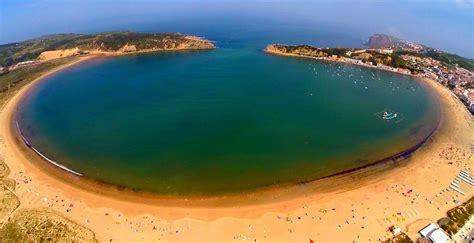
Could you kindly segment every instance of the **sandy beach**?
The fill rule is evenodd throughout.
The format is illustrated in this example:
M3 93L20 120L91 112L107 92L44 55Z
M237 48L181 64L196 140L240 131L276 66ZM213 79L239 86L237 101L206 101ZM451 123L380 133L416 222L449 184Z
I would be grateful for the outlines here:
M37 158L17 137L12 117L19 102L28 90L47 76L69 66L94 57L86 56L49 72L22 88L1 108L0 123L0 156L10 169L10 177L18 183L15 192L21 202L19 209L46 209L53 210L73 221L94 231L96 238L100 241L128 242L133 241L229 242L242 240L257 242L307 242L311 239L321 242L351 242L355 240L362 242L383 240L392 236L387 227L397 225L413 239L422 227L444 216L447 210L456 206L455 200L463 202L474 196L472 188L462 184L465 195L446 190L461 169L474 172L474 158L470 151L474 130L473 118L451 92L434 81L425 79L419 80L431 88L439 97L442 113L442 121L436 134L409 158L396 164L392 163L366 168L355 172L283 189L266 191L259 194L241 195L241 201L234 198L204 202L170 201L164 205L145 198L123 198L111 196L94 189L87 189L90 183L81 184L76 176L64 173L57 173L51 166ZM119 190L111 193L120 194Z

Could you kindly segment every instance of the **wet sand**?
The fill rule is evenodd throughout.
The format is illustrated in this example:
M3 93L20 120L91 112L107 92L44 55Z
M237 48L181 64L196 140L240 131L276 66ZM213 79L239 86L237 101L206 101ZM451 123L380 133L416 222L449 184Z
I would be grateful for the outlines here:
M225 201L221 198L203 203L183 199L167 201L166 205L154 203L153 198L141 197L135 198L117 188L111 190L91 189L91 184L80 182L76 176L58 171L34 154L17 138L12 116L19 101L34 84L46 76L46 74L23 88L11 98L1 111L0 152L11 171L10 177L17 181L17 193L21 201L20 208L48 208L61 212L72 220L93 230L100 241L128 241L135 240L150 241L159 239L165 241L233 241L240 239L274 242L303 242L312 239L322 241L362 241L384 239L390 236L386 228L396 223L412 237L424 224L442 218L447 210L455 206L453 198L462 201L473 196L473 188L464 188L466 195L461 195L452 191L444 192L461 168L474 171L474 159L469 150L474 136L474 128L472 117L458 100L445 88L430 80L420 80L430 86L439 96L442 108L442 119L438 132L420 149L407 159L397 163L386 163L369 167L350 173L291 187L229 198ZM91 57L85 57L80 60L86 60Z

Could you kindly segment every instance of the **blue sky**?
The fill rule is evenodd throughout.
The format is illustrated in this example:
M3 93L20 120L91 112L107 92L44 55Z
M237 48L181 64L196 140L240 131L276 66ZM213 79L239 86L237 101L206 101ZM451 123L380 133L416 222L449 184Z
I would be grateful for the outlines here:
M329 26L365 38L374 33L386 33L472 58L474 58L474 5L472 0L439 0L435 1L399 0L315 0L311 1L303 0L242 0L238 1L222 0L205 0L201 1L185 0L164 0L160 1L142 0L129 1L121 0L103 0L99 1L85 0L0 0L0 44L24 40L46 34L69 32L77 32L86 33L115 30L162 31L172 31L174 24L178 23L184 26L199 23L205 24L224 21L228 19L253 21L254 19L269 24L300 23L307 26L314 26L315 30L322 26Z

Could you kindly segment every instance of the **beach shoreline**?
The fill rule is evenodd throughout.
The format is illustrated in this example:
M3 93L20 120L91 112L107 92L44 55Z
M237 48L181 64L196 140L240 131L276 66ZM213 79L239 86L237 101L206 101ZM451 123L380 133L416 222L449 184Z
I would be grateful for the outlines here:
M164 195L151 192L136 190L132 188L125 187L94 179L66 167L59 162L54 161L49 158L32 146L28 140L24 137L17 120L15 118L15 112L18 106L29 91L48 77L74 65L79 65L84 62L99 57L111 57L103 53L88 56L47 73L43 76L39 77L31 82L32 87L27 87L12 109L10 126L11 136L15 138L16 145L21 147L22 151L26 153L33 166L35 166L51 176L84 190L101 195L106 195L115 199L129 201L134 201L138 198L145 199L147 204L162 206L172 205L176 206L205 208L210 206L215 207L227 207L237 205L247 205L264 204L268 202L277 200L283 201L289 198L299 197L301 193L296 188L305 185L319 190L312 190L312 193L336 191L341 188L332 185L331 181L335 179L342 180L347 177L362 177L365 171L379 170L382 171L386 169L399 164L403 164L403 160L411 156L434 136L440 125L442 116L438 115L439 120L436 122L436 126L424 137L419 141L403 150L396 153L357 167L341 171L325 176L295 183L282 185L266 186L240 192L234 192L212 196L206 195ZM273 196L275 192L284 192L278 199ZM361 182L364 183L363 178Z
M2 138L1 151L14 177L24 173L32 178L35 190L46 198L63 197L75 202L75 210L67 215L74 220L87 225L97 233L100 239L104 240L113 235L110 228L100 224L101 220L112 214L125 215L130 218L143 217L143 215L151 215L162 220L175 223L185 221L189 224L195 223L198 230L204 224L208 224L205 229L221 229L219 233L214 236L216 240L229 239L220 237L229 237L237 227L242 231L249 223L254 227L263 226L276 219L275 215L303 215L301 211L312 207L315 215L320 208L330 212L332 203L343 200L336 206L341 209L344 204L349 208L356 203L364 202L368 198L386 198L393 196L394 192L383 190L391 185L398 184L398 179L407 181L404 185L415 183L427 172L434 161L442 160L435 156L448 144L466 148L474 134L472 119L459 102L452 97L449 91L432 80L424 79L419 80L428 84L439 96L442 110L442 115L438 131L425 145L415 151L411 157L402 161L398 164L390 163L382 168L378 166L369 167L355 173L351 173L321 180L316 183L307 183L295 186L290 194L288 189L268 192L245 199L254 202L249 204L231 200L225 208L219 200L212 199L204 204L193 204L185 199L165 201L173 206L154 205L151 199L146 198L137 203L137 198L115 198L89 190L73 184L79 183L75 176L62 174L65 178L60 179L47 172L48 168L41 168L25 146L21 146L22 141L14 133L14 113L18 104L29 89L49 76L66 68L98 56L99 55L89 55L49 71L20 89L4 106L1 113L1 125L0 135ZM451 165L443 163L436 167L436 173L445 177L437 179L436 184L445 185L457 171L446 171ZM328 234L339 231L337 225L344 224L342 218L349 217L345 212L323 224L335 224L335 229L327 230ZM274 226L275 236L283 236L280 234L291 234L285 226ZM438 209L432 213L424 212L423 217L431 218L440 217L442 210ZM360 226L340 235L349 239L360 230ZM457 167L472 170L474 159L470 157L464 165ZM122 232L122 239L134 239L134 233ZM405 202L394 200L393 205L406 207ZM420 183L419 188L430 189L429 183ZM25 203L21 207L34 208L38 206ZM308 230L308 235L313 226L299 226ZM114 193L122 194L123 190L115 188ZM377 231L365 236L373 238ZM465 197L474 195L471 190ZM329 190L325 187L330 185L333 189ZM382 212L375 212L373 216L376 216ZM345 198L351 198L351 200L344 202ZM364 212L363 207L356 209ZM228 220L238 222L233 224ZM374 225L380 224L376 220ZM377 195L372 192L378 191Z

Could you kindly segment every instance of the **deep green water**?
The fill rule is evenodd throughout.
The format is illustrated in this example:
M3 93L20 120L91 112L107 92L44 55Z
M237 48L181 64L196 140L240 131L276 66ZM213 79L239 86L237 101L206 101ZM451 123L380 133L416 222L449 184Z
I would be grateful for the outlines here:
M422 140L436 126L438 113L431 94L419 83L407 77L381 71L356 66L321 62L313 60L274 56L263 53L259 47L224 46L216 50L135 55L94 60L68 69L50 77L31 91L20 107L17 116L22 131L33 146L50 158L89 177L122 186L164 194L186 195L212 195L250 190L275 185L287 185L318 178L360 166L387 157L403 150ZM373 114L385 109L398 112L404 118L398 123L385 121Z

